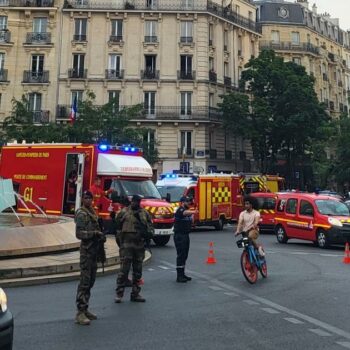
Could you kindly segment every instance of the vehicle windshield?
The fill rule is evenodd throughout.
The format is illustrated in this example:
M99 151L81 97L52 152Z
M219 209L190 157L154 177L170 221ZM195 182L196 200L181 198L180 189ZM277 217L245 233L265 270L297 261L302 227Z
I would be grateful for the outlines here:
M274 210L276 205L276 199L271 197L256 197L257 205L257 209Z
M119 195L129 196L130 197L134 195L139 195L146 199L161 199L161 195L151 180L130 180L114 179L111 184L111 189L118 192Z
M170 196L170 201L174 203L175 202L179 202L181 197L183 196L186 189L186 187L178 186L157 186L158 189L163 198L165 198L169 192Z
M316 200L315 203L319 212L322 214L332 216L349 216L349 210L347 206L342 202L335 200L330 200L324 199L326 200Z

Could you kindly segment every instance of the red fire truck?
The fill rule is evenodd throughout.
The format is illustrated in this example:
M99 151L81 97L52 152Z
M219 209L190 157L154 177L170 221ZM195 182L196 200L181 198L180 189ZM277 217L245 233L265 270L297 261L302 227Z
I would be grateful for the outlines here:
M142 150L129 146L90 145L77 143L61 144L19 144L14 143L3 146L1 153L0 177L12 179L23 201L18 202L17 208L18 212L38 212L38 207L47 214L54 215L72 215L80 205L82 191L89 189L97 176L101 179L101 185L103 190L110 193L109 197L101 196L99 206L99 215L108 222L111 211L119 211L125 203L132 195L137 194L143 197L141 204L151 214L155 229L154 242L158 245L166 245L173 231L174 215L173 207L162 198L152 181L152 169L148 162L142 157Z
M173 204L175 211L179 204L179 201L182 196L187 196L193 199L193 207L198 210L198 214L194 215L195 226L213 226L218 230L222 230L225 223L237 219L243 207L239 175L227 174L213 174L193 176L185 176L178 174L163 174L156 185L163 197L170 197L170 202Z

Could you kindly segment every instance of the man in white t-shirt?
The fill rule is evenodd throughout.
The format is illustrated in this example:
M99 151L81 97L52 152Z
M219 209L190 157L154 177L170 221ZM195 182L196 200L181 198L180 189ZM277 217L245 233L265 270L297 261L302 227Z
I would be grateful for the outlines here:
M261 246L257 245L257 240L259 236L259 229L258 225L260 221L260 213L256 210L253 209L253 199L247 195L244 200L245 210L240 213L237 228L235 234L237 236L242 232L246 232L249 238L254 246L258 251L261 256L264 256L265 254Z

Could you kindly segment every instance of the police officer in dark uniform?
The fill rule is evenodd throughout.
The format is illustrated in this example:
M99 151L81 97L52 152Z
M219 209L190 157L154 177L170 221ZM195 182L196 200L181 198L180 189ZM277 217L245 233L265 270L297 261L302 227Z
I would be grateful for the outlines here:
M186 261L188 257L190 242L189 234L191 230L192 224L192 215L197 211L189 209L191 199L187 197L181 197L180 202L182 203L175 213L174 234L174 241L177 253L176 265L177 273L177 277L176 282L181 283L185 283L191 280L192 278L185 275L185 269Z

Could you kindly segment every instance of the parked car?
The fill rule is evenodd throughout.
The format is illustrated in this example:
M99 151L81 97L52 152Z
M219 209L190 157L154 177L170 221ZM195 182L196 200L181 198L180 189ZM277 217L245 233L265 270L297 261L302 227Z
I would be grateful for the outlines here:
M350 240L350 215L348 207L341 201L335 197L315 194L301 193L290 193L278 194L278 201L276 209L275 222L275 231L277 239L279 243L284 243L293 238L311 241L315 242L321 248L325 248L332 244L343 244Z
M0 287L0 349L3 350L12 350L13 340L13 334L14 324L13 317L10 311L8 310L7 305L7 298L5 292Z
M273 232L275 224L275 213L277 201L277 194L269 192L256 192L249 195L256 199L256 208L254 208L260 212L260 220L259 227L261 232Z

